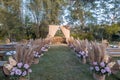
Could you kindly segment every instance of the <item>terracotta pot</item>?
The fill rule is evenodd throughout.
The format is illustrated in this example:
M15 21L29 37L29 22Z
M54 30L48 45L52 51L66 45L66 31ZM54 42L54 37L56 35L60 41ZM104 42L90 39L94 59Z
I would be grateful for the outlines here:
M94 73L93 72L93 76L94 80L105 80L105 75L101 75Z
M4 74L9 75L10 75L10 71L6 68L3 66L3 70Z
M28 79L24 77L20 77L19 80L28 80Z
M39 58L34 58L33 62L34 64L38 64L39 62Z
M83 64L86 64L86 58L82 58L82 60L81 60Z

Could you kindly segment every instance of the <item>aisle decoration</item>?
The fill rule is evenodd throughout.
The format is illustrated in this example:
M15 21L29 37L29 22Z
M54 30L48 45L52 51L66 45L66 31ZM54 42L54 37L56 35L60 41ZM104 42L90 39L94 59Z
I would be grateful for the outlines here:
M89 52L90 56L89 56L91 61L89 62L91 62L90 65L91 65L90 68L90 69L93 73L93 78L96 80L105 80L105 76L108 75L110 75L112 73L111 68L112 68L114 64L111 64L110 56L108 56L105 52L105 46L103 44L91 43L91 46L89 46L89 49L88 49L90 53Z
M88 56L88 51L80 51L80 52L76 54L81 60L83 64L84 63L85 65L86 61L86 60Z
M108 65L108 63L104 62L99 62L101 63L95 62L94 61L91 65L90 69L92 69L90 70L94 72L93 75L94 79L97 80L105 80L105 75L110 75L111 73L111 69Z
M39 62L39 58L44 55L43 53L47 51L48 51L49 47L50 49L49 43L50 45L50 39L48 38L44 38L46 39L36 39L33 43L32 41L33 44L32 45L36 47L34 47L33 56L34 56L33 60L33 64L38 64Z
M3 71L5 75L9 76L9 80L30 80L30 74L32 71L30 67L33 64L37 64L39 63L39 59L42 55L42 52L47 51L48 51L50 42L50 39L48 38L44 39L42 39L30 40L24 44L25 43L19 42L21 43L16 44L16 50L14 51L15 53L10 56L9 57L7 63L6 62L3 66ZM11 53L13 53L12 51ZM10 55L10 52L9 53Z
M73 46L74 41L75 41L73 37L70 37L67 42L68 46L72 49L74 48L74 44Z
M76 41L78 45L76 49L78 50L77 51L77 55L76 53L77 57L79 57L80 58L82 63L85 64L86 64L88 56L88 52L87 47L88 41L86 40L78 40ZM77 48L78 48L79 49L77 49ZM79 52L78 53L78 51L79 51Z
M13 65L13 67L10 71L10 74L11 78L9 79L15 79L24 80L22 79L26 80L29 80L29 73L33 72L32 71L30 68L29 64L26 63L26 64L22 62L17 63L14 67Z
M30 78L30 74L32 71L30 67L32 63L33 55L32 57L33 53L32 55L33 49L32 47L27 48L29 47L25 45L19 45L21 44L17 45L16 46L16 54L12 56L10 56L7 63L5 65L4 63L3 69L4 73L9 76L9 79L12 80L29 80Z
M42 55L38 53L40 52L34 51L33 50L34 57L33 62L34 64L38 64L39 63L39 59L41 56Z
M43 52L49 51L48 50L44 45L41 49L42 53Z

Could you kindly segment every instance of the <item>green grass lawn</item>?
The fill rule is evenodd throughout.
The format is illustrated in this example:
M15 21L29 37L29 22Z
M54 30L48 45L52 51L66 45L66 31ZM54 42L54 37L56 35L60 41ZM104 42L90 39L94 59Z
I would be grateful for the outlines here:
M92 75L93 74L90 74L88 65L84 65L80 63L75 54L74 51L73 51L65 45L54 45L53 47L52 45L48 52L44 53L46 54L40 58L40 60L39 64L35 65L32 66L33 71L31 75L31 80L93 80Z
M89 66L88 64L84 64L80 63L79 59L76 56L74 51L67 47L67 45L52 45L48 52L44 53L46 54L40 58L40 60L39 64L31 66L33 71L31 75L31 80L94 80L92 76L92 74L89 70ZM106 80L120 80L116 78L117 77L112 75L108 77L106 77Z
M80 63L79 59L76 57L75 52L68 47L66 46L68 45L51 45L51 47L48 52L45 53L44 56L41 57L40 60L39 64L33 64L32 67L32 71L33 71L30 75L30 80L94 80L92 76L92 74L89 70L89 66L88 64L84 64ZM120 79L117 79L116 76L110 75L112 76L106 77L106 80L120 80ZM0 74L0 80L3 80L1 76ZM120 75L119 73L118 77Z

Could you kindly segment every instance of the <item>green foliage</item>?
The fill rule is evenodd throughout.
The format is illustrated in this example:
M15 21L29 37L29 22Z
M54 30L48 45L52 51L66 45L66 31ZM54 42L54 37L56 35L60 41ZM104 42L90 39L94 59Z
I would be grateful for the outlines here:
M37 38L43 37L44 36L43 32L45 32L45 35L47 33L46 30L48 29L44 29L48 26L47 25L45 26L43 24L44 20L45 22L46 20L47 24L59 24L59 22L58 18L60 14L60 10L62 6L63 3L64 5L64 0L54 0L56 1L50 0L31 0L30 3L29 5L28 3L28 7L32 13L32 14L34 18L35 23L34 24L34 28L37 28L33 30L35 30L35 34ZM42 27L43 25L44 27Z
M110 35L115 34L119 31L120 31L120 27L116 24L112 24L111 26L106 26L105 29L106 33Z
M16 1L10 0L11 1L5 0L1 0L3 1L0 1L1 4L2 2L2 6L0 6L0 17L1 15L0 22L1 25L0 28L1 26L0 31L0 35L1 33L0 37L1 37L5 38L3 37L13 38L13 36L11 35L16 34L17 34L16 31L17 28L21 26L22 23L20 19L20 12L19 14L20 10L20 7L19 9L20 5L19 0L14 0Z
M94 35L93 37L92 33L80 33L78 34L74 33L70 35L73 36L75 38L83 39L94 40Z
M113 24L110 26L106 26L105 29L105 34L109 37L107 37L110 41L113 34L117 34L118 32L119 30L120 32L120 28L118 24Z
M119 20L119 16L118 12L120 8L119 7L120 0L111 0L106 1L100 0L100 3L96 3L95 1L97 0L69 0L71 1L63 0L30 0L30 3L27 3L30 11L33 18L33 19L30 19L29 14L25 19L25 21L23 21L21 9L21 2L24 0L0 0L0 39L3 39L7 37L7 38L19 40L23 38L27 39L34 38L38 38L42 37L42 38L46 37L46 36L48 32L48 25L51 24L57 24L57 26L60 22L59 19L64 11L64 9L67 9L66 7L70 6L68 9L69 10L71 19L70 19L73 24L75 20L80 21L79 28L81 30L84 30L85 27L88 27L90 30L86 33L78 33L79 31L73 33L71 34L75 37L78 37L82 39L87 38L91 40L95 39L93 38L101 40L102 38L106 38L110 40L111 40L113 34L118 34L119 29L120 30L118 25L120 21ZM99 16L97 15L102 14L102 21L97 18L98 17L92 16L94 15ZM102 10L102 13L98 13L90 10ZM106 4L113 5L113 7L108 7L108 5ZM99 23L104 24L104 26L103 26L99 24L98 26L98 22L101 22ZM30 21L34 19L35 22L32 22ZM108 25L109 23L113 25L109 26ZM114 16L112 18L110 15L110 14ZM118 24L113 24L116 22L118 22ZM90 2L93 1L92 3ZM80 31L82 32L84 31ZM88 36L89 35L91 36Z
M40 27L40 37L42 38L46 38L49 30L47 29L49 28L47 22L46 21L42 21Z
M62 31L60 30L58 30L55 35L56 36L65 37Z

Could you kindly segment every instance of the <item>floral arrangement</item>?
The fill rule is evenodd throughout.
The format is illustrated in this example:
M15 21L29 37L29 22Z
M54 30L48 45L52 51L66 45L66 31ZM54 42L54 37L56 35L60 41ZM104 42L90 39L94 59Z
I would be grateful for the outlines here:
M45 44L44 46L47 50L48 49L50 48L49 44Z
M27 47L26 45L21 44L17 44L16 47L16 54L12 55L14 56L9 56L8 60L3 66L3 71L5 75L9 76L9 80L24 80L22 79L27 80L31 77L28 77L31 75L29 73L33 72L32 71L30 68L31 64L32 66L34 55L33 57L33 53L36 47L32 47L31 45L31 47Z
M78 57L83 58L87 58L88 56L88 51L80 51L77 55Z
M45 52L49 50L45 48L47 47L43 47L42 46L41 51Z
M20 62L16 64L17 65L13 67L10 71L10 75L12 79L17 79L15 78L19 79L21 77L28 77L30 75L28 74L32 72L33 71L29 68L31 67L27 64L22 63L24 62Z
M6 52L6 55L10 55L8 56L16 54L16 51L10 51Z
M90 70L98 74L103 75L107 74L111 74L111 70L107 63L106 62L102 62L98 63L99 62L93 62L91 68L90 66Z
M34 53L34 58L40 58L40 54L36 51L32 52Z
M71 48L71 49L75 47L71 44L71 45L68 46Z

